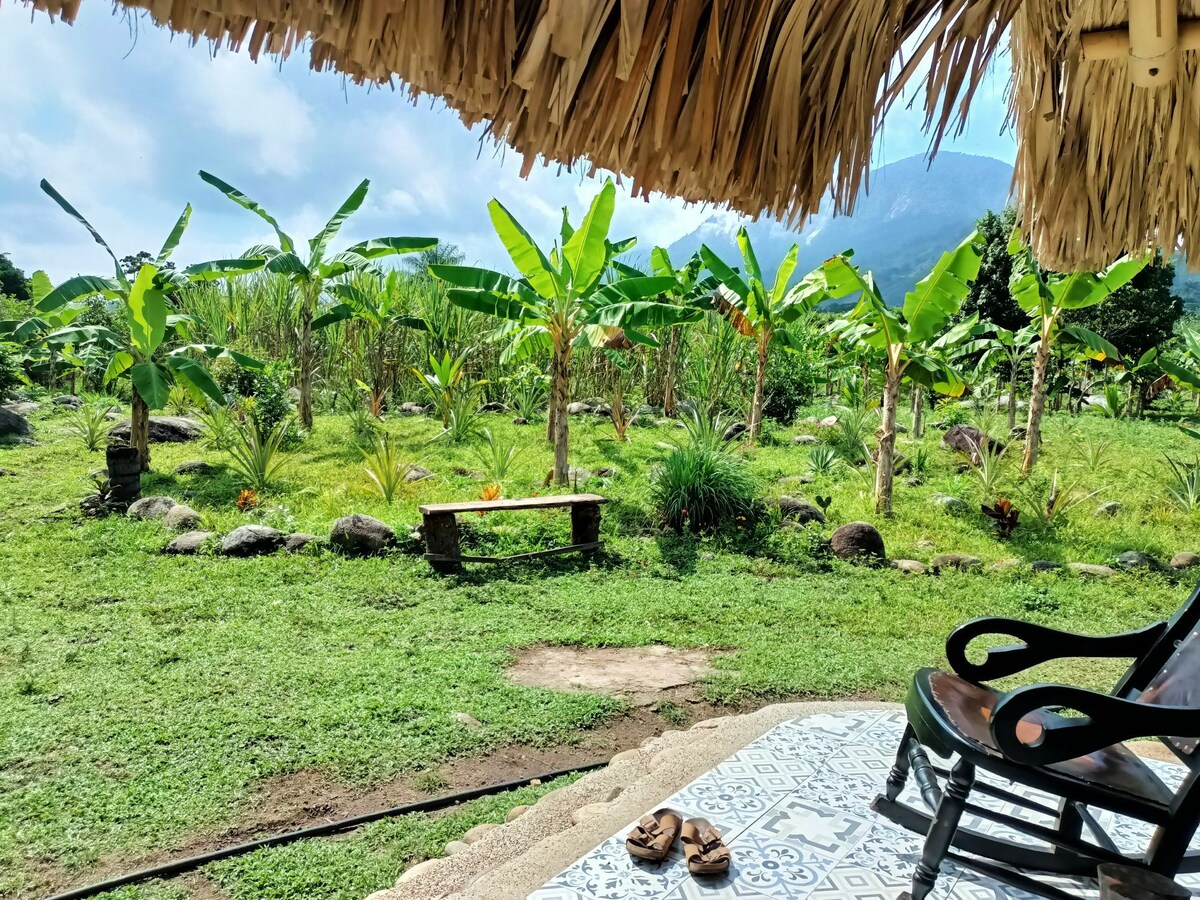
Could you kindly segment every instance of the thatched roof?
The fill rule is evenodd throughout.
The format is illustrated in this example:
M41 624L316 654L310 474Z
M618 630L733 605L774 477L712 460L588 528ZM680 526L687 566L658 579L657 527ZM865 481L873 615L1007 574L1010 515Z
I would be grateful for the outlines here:
M929 123L934 144L956 127L1011 21L1015 80L1010 110L1018 133L1016 193L1042 263L1060 268L1100 266L1122 252L1155 243L1173 250L1179 236L1192 259L1200 260L1200 233L1187 225L1200 201L1200 96L1195 89L1197 55L1184 52L1176 75L1160 88L1133 87L1125 54L1117 58L1080 61L1081 32L1125 23L1127 3L1040 0L743 0L184 0L119 0L174 30L258 55L286 54L310 39L313 68L337 70L358 81L401 81L409 90L440 96L469 123L487 122L490 134L524 153L528 169L540 153L546 161L595 165L630 177L637 192L660 191L694 201L715 201L756 216L764 211L797 222L831 195L841 210L849 210L866 175L880 118L905 85L927 76ZM31 0L37 7L71 20L80 0ZM1169 4L1172 0L1129 0L1131 6ZM897 59L903 46L918 51L911 59Z

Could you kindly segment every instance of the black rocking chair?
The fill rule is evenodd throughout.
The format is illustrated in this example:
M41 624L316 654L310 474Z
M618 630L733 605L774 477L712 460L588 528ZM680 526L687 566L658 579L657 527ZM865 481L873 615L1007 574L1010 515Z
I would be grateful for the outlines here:
M895 763L873 808L885 818L926 838L911 890L912 900L923 900L933 888L945 859L1029 892L1058 900L1074 900L1078 896L1035 877L1053 875L1094 882L1099 864L1126 864L1167 876L1200 871L1200 854L1187 852L1200 815L1200 586L1170 620L1112 637L1090 637L1005 618L980 618L958 627L946 642L950 672L924 668L917 673L906 702L908 722ZM1068 658L1135 658L1110 695L1061 684L1034 684L1003 693L983 684L1052 660ZM1122 740L1158 736L1188 767L1188 774L1174 794ZM1156 826L1153 837L1140 856L1124 856L1088 808L1109 810ZM1049 845L1048 849L959 826L964 811ZM1042 825L970 802L971 791L1051 817L1053 825ZM1054 796L1057 804L1039 803L975 778L976 768ZM991 649L979 664L968 661L965 651L973 639L990 634L1010 635L1021 643ZM898 801L910 774L928 811ZM925 748L954 762L948 769L932 763Z

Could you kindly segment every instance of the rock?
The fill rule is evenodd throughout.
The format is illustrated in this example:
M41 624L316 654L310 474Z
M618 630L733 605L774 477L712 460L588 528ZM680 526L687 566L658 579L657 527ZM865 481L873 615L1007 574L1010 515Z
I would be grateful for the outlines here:
M256 524L251 524L238 527L224 538L221 545L221 550L225 555L243 557L262 555L276 552L284 543L284 533L270 527Z
M819 439L815 435L801 434L794 437L793 442L798 445L816 445L820 443Z
M179 464L174 470L175 474L180 475L193 475L208 476L216 474L221 469L215 465L202 460L192 460Z
M16 401L0 406L0 410L4 410L15 414L19 416L25 416L42 409L42 404L30 401Z
M609 761L609 765L617 764L629 760L636 758L641 755L641 750L634 748L616 753Z
M518 818L531 808L527 805L519 805L509 810L505 817L505 822L510 823Z
M1123 508L1123 504L1117 501L1107 501L1099 505L1096 509L1094 515L1096 517L1115 517Z
M908 574L928 574L929 570L927 566L919 561L913 560L901 559L892 561L891 565L895 568Z
M186 505L180 504L175 504L167 512L163 518L163 525L171 531L189 532L198 529L201 523L201 518L198 512Z
M592 406L592 413L597 416L603 417L607 417L611 415L612 409L611 405L606 402L602 402Z
M918 487L924 484L924 479L920 476L913 476L905 479L905 484L910 487Z
M909 431L908 427L901 423L898 422L894 424L894 430L896 434L907 434Z
M433 477L433 473L421 466L417 465L413 465L405 475L405 482L415 482L427 479Z
M201 437L203 433L203 425L187 417L161 416L151 416L149 422L149 443L183 443L193 441ZM131 433L130 421L126 419L109 431L110 439L123 442L129 442Z
M284 548L287 553L295 553L303 551L311 545L319 543L321 539L316 535L308 533L297 532L288 535L284 541Z
M800 524L806 524L814 521L822 524L826 521L824 513L816 506L806 501L784 495L779 498L778 505L783 520L793 520Z
M422 415L428 413L428 408L414 402L409 401L401 404L398 411L403 415L411 416L414 415Z
M445 855L450 856L460 854L469 850L469 844L461 840L456 840L448 843L445 847Z
M616 474L616 469L612 467L603 467L595 470L594 475L597 478L604 479L614 477Z
M1027 428L1023 426L1014 426L1010 431L1010 438L1017 441L1024 441L1027 435Z
M1046 560L1037 560L1031 563L1031 570L1036 573L1043 573L1057 570L1063 568L1062 564L1057 562Z
M817 423L818 428L832 428L837 426L838 422L838 417L835 415L830 415L820 419Z
M960 515L966 513L969 509L967 503L961 499L955 496L938 494L931 497L931 503L943 512L952 515Z
M517 425L525 425L529 424L528 419L521 417L516 417L512 420L512 424Z
M483 727L481 722L469 714L464 712L452 712L451 717L454 721L470 730L477 730Z
M507 409L506 405L500 402L493 401L481 405L479 409L480 412L500 413L506 411Z
M943 569L954 569L965 572L979 569L982 565L982 560L973 556L955 553L936 555L931 561L931 565L935 572L939 572Z
M1175 554L1170 561L1169 565L1174 569L1185 569L1193 567L1200 564L1200 555L1190 552L1182 551Z
M663 408L647 404L642 404L637 408L636 415L640 417L656 418L662 418L665 414Z
M440 866L442 862L442 858L435 858L425 860L414 865L402 873L397 880L397 885L417 878ZM381 893L392 893L389 891Z
M592 471L582 467L570 466L568 469L568 480L572 483L583 483L595 477Z
M0 408L0 439L26 438L32 435L32 428L22 414L16 412L9 408Z
M882 537L876 528L868 522L856 521L842 526L835 530L830 539L830 546L833 553L843 559L858 559L868 561L882 561L887 557Z
M379 553L395 544L396 540L394 530L387 525L372 517L360 514L353 514L336 520L331 530L330 543L336 549L348 555L369 555Z
M948 430L943 436L942 445L948 449L966 454L977 465L980 461L979 451L984 450L997 453L1005 450L1005 444L970 425L956 425Z
M1158 567L1157 561L1148 554L1138 551L1131 550L1123 552L1117 556L1116 561L1117 566L1122 569L1154 569Z
M482 823L473 827L466 832L463 837L463 841L468 844L473 844L485 836L490 832L502 826L498 824L492 823Z
M592 407L581 401L577 401L569 404L568 403L567 410L568 415L584 415L592 413Z
M80 409L84 405L83 401L80 397L72 395L62 395L53 398L50 402L57 406L76 410Z
M213 538L213 533L204 531L191 531L175 538L164 548L163 553L173 555L194 555L207 543Z
M743 434L747 432L748 428L746 424L741 422L735 422L726 429L723 435L723 440L727 442L733 441Z
M1110 577L1116 574L1114 568L1104 565L1073 562L1068 564L1068 568L1078 574L1096 577Z
M97 494L89 494L80 500L79 507L81 512L85 517L92 518L102 518L118 510L106 501L106 499Z
M143 520L152 520L163 519L177 504L172 498L164 496L142 497L130 505L127 512L128 516Z

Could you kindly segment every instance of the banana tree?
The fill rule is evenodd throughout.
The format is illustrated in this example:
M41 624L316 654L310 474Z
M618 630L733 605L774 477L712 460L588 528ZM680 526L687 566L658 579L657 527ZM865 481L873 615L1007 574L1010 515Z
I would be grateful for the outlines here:
M1197 394L1198 409L1200 406L1200 334L1190 329L1182 329L1181 334L1183 342L1183 352L1177 356L1160 355L1157 360L1157 364L1170 378L1177 385Z
M798 262L799 246L795 243L785 255L770 286L766 285L746 228L742 226L736 236L742 257L744 274L734 270L704 244L699 251L702 260L720 286L712 298L717 311L739 335L753 339L757 347L757 364L748 432L752 441L756 441L761 431L764 400L765 379L770 350L773 345L789 346L787 326L805 316L825 299L835 299L847 294L832 294L835 287L815 270L790 291L788 286Z
M128 329L118 332L102 326L68 324L44 336L44 341L49 348L79 347L108 356L104 377L105 385L119 377L128 377L132 385L130 445L138 450L143 471L149 469L150 455L148 442L150 410L166 407L171 384L181 384L197 398L205 396L223 404L225 397L197 357L234 356L242 365L260 366L256 361L218 346L193 344L168 348L174 339L185 338L189 317L173 314L170 296L189 283L232 277L262 268L262 258L245 258L207 261L178 270L164 268L183 236L193 210L187 204L152 263L142 265L131 283L114 252L90 223L44 179L41 188L68 214L77 220L113 260L115 278L81 275L65 280L34 304L41 313L58 314L85 297L101 295L120 306Z
M699 253L694 254L681 266L676 269L666 248L656 247L651 251L651 269L654 275L672 278L675 284L662 297L663 301L687 308L694 308L711 295L716 286L716 280L710 275L701 278L704 265ZM664 415L674 418L677 412L676 387L678 362L682 337L681 327L671 327L663 351L663 374L661 403Z
M400 287L405 276L394 270L385 277L373 272L356 273L354 278L331 285L331 292L338 302L322 315L312 321L312 330L317 331L344 322L357 327L359 334L359 345L363 353L371 382L368 386L371 412L377 419L382 416L387 388L395 378L394 360L389 361L389 345L398 329L429 332L429 325L422 317L406 314L406 299Z
M596 196L578 228L574 228L564 215L558 243L547 254L497 199L488 204L492 223L520 275L515 278L500 272L467 266L431 265L429 271L449 285L448 296L453 304L503 320L494 337L509 342L500 359L504 363L547 352L551 357L550 436L554 446L553 477L558 485L568 484L570 365L575 349L602 345L620 328L631 341L658 347L651 330L700 319L704 311L654 300L674 286L675 278L660 276L629 276L611 264L616 256L632 247L632 240L615 243L607 239L615 206L615 187L610 178Z
M886 304L869 272L863 275L845 254L830 258L821 268L833 294L845 295L861 290L861 300L846 318L833 323L829 329L854 343L860 343L885 356L885 381L881 405L881 421L875 487L875 512L889 517L892 512L897 404L901 385L904 377L949 396L961 396L967 384L949 362L943 349L966 339L975 323L973 318L947 329L950 318L958 312L981 265L977 231L973 232L954 249L943 254L929 274L907 293L900 311Z
M1139 273L1153 258L1148 255L1137 257L1124 256L1102 271L1065 274L1043 272L1034 259L1031 251L1015 230L1008 248L1013 260L1010 289L1018 304L1032 320L1038 334L1038 345L1035 358L1021 474L1028 475L1036 464L1041 438L1041 425L1046 397L1046 375L1054 342L1060 331L1070 333L1080 344L1091 349L1091 358L1100 361L1106 359L1112 346L1092 332L1075 326L1059 329L1059 321L1062 311L1089 307L1101 302Z
M369 180L364 178L319 233L308 241L308 260L302 259L292 238L282 230L276 219L256 202L227 183L203 170L199 176L235 203L256 214L270 225L277 235L278 246L262 245L251 248L245 255L264 257L267 270L285 277L295 288L299 324L297 337L299 350L299 417L302 427L312 430L313 424L312 395L316 358L312 333L318 308L333 280L352 272L359 272L372 268L373 261L385 257L429 250L438 244L436 238L416 237L383 237L360 242L339 253L331 253L330 246L348 217L361 207L369 188Z
M46 345L45 338L50 334L64 328L85 312L86 307L78 303L72 303L54 312L29 316L23 319L0 321L0 338L24 348L19 360L23 369L36 374L45 373L50 391L57 388L59 363L65 361L73 367L71 392L74 393L74 371L77 359L67 347L62 351ZM31 299L35 305L54 289L47 273L37 270L30 279Z
M963 346L966 353L980 353L975 369L977 375L998 364L1006 365L1008 376L1007 409L1007 427L1011 434L1016 424L1018 375L1023 363L1036 349L1038 338L1037 330L1031 325L1016 331L1004 328L991 322L983 322L972 329L973 340Z

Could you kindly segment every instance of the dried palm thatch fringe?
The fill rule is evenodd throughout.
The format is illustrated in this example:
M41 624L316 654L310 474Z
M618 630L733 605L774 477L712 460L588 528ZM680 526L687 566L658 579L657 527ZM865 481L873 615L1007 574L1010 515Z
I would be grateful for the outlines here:
M1172 249L1181 233L1190 258L1200 261L1200 234L1187 232L1196 203L1200 148L1197 132L1196 53L1186 54L1176 84L1155 93L1132 88L1120 61L1079 62L1079 31L1121 23L1126 4L1081 0L707 0L119 0L117 4L146 9L157 23L220 46L284 56L308 42L313 68L338 70L356 81L387 83L398 77L414 97L422 92L441 96L467 123L486 122L489 135L523 152L527 172L537 159L608 169L632 177L635 194L659 191L689 200L721 202L753 216L766 212L797 223L830 195L840 211L849 211L867 175L873 141L886 111L923 72L932 147L962 127L972 97L1011 22L1015 79L1010 111L1020 139L1014 182L1031 237L1043 263L1060 268L1103 265L1121 252L1156 242ZM73 20L80 0L24 0L56 16ZM903 45L917 47L912 57L895 64Z

